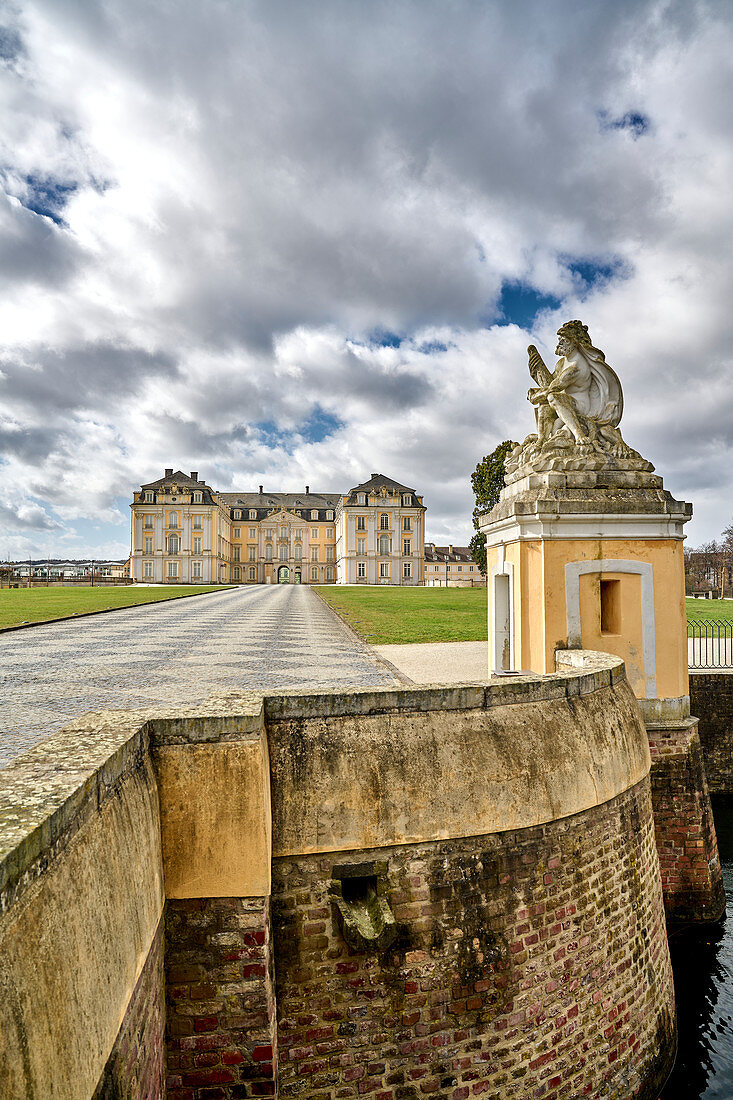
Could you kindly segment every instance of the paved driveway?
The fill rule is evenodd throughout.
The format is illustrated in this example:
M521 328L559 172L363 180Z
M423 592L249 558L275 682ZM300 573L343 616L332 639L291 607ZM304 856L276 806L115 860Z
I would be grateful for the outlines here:
M278 585L238 589L68 621L0 635L0 767L78 715L104 707L120 708L203 700L216 692L289 687L305 688L391 685L397 681L367 645L360 644L318 597L305 586Z

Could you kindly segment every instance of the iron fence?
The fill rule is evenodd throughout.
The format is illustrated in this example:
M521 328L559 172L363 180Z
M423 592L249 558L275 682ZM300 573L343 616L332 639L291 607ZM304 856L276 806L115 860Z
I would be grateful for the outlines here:
M688 668L695 669L733 668L733 620L729 619L688 619L687 627L688 645Z

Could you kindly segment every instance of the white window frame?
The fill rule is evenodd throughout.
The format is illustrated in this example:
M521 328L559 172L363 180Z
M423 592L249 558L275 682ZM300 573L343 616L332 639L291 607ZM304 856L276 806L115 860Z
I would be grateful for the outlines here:
M380 579L390 579L390 563L386 562L379 562L379 573Z
M143 576L145 579L152 578L154 574L154 561L143 561Z
M249 514L248 516L249 520L256 520L257 518L257 514L256 510L252 509L249 510Z
M249 579L252 580L256 580L256 568L254 567L249 567Z
M316 510L311 510L310 515L310 519L313 520L318 520L319 516L318 515L318 511Z
M357 578L366 578L366 562L357 562Z
M202 494L199 490L193 493L193 503L202 503Z
M146 491L144 497L145 503L154 503L154 493L151 491Z
M202 562L198 561L192 563L192 577L195 579L201 579L202 575Z
M403 562L403 578L410 579L412 578L412 562Z
M381 513L379 527L380 531L390 530L390 525L389 521L390 519L389 514L385 513Z

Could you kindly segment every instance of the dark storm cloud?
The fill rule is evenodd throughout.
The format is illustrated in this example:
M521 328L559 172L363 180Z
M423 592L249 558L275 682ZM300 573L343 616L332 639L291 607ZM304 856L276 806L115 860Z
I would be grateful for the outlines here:
M97 344L60 352L52 349L40 349L22 363L0 358L0 396L8 406L23 405L37 413L43 410L56 411L93 408L98 409L113 407L123 398L129 398L139 391L140 386L152 378L160 377L172 379L178 375L178 368L171 356L163 353L150 353L139 348L124 348L101 342Z

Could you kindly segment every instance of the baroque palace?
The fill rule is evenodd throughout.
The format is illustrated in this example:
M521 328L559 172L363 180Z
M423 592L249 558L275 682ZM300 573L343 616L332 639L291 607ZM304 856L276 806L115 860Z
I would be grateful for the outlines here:
M130 576L136 581L206 584L219 583L393 584L411 586L424 584L425 505L415 490L377 473L345 493L313 493L307 485L302 493L265 492L261 484L257 492L218 493L192 471L190 475L168 468L161 479L141 486L132 503Z

